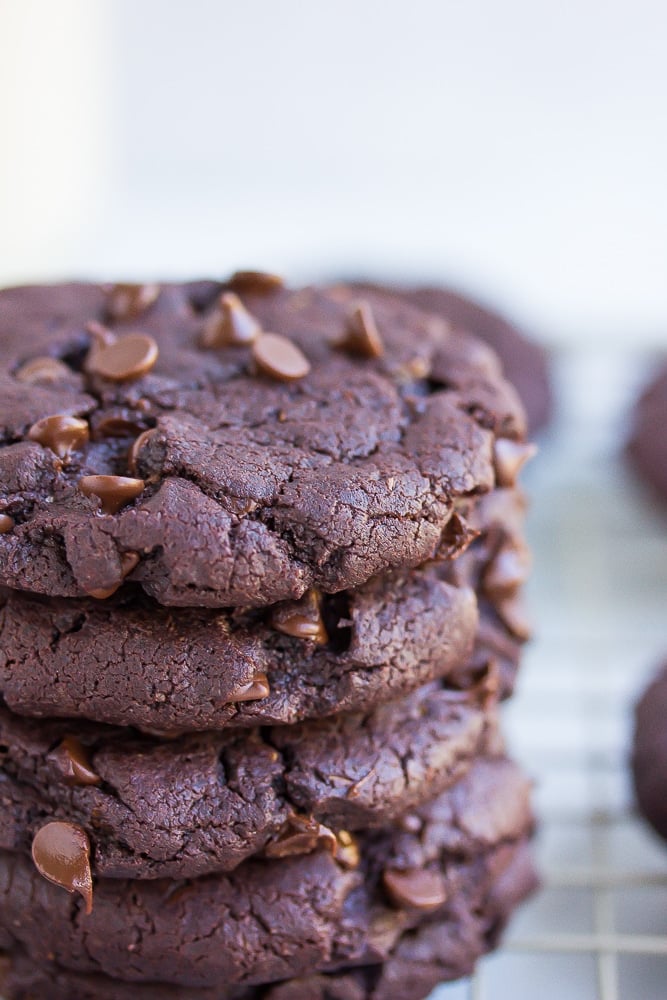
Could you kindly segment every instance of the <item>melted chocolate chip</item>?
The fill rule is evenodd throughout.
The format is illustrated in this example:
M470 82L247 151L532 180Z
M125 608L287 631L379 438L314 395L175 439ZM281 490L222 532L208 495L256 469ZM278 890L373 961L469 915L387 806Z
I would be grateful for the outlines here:
M140 378L152 369L158 359L158 345L151 336L139 333L132 333L121 337L106 345L96 344L92 347L86 359L85 368L91 374L114 381L122 381Z
M140 479L119 476L105 475L90 475L79 480L78 486L80 491L86 496L97 496L101 502L102 511L107 514L114 514L125 505L139 496L145 488L144 480Z
M84 900L86 913L90 914L92 910L93 896L92 875L90 865L90 841L84 829L73 823L61 821L54 821L48 823L37 832L32 843L32 855L35 866L42 876L71 893L78 892Z
M106 309L109 316L113 319L119 321L135 319L148 309L156 300L160 292L160 286L154 283L138 284L121 284L113 285L109 293Z
M15 524L13 518L8 515L4 514L0 514L0 534L4 534L10 532L14 528Z
M126 552L121 554L121 579L111 587L94 589L87 591L88 595L96 599L103 600L113 595L119 588L122 584L123 580L135 569L140 560L139 554L134 552Z
M328 637L321 611L319 595L313 590L309 590L299 601L285 602L276 606L272 611L271 624L274 629L290 636L301 639L310 640L323 645L328 642Z
M312 817L301 816L295 814L288 819L278 836L266 846L264 852L267 857L278 858L311 853L316 850L325 847L334 853L337 845L336 837L330 829L320 823Z
M261 333L253 345L253 357L259 369L270 377L280 381L291 381L300 379L306 376L310 370L310 363L296 344L280 334L268 333Z
M393 905L400 909L406 908L419 910L425 912L433 911L441 907L447 899L447 894L444 879L441 873L423 869L407 871L388 869L383 872L383 885Z
M384 349L383 344L379 333L369 303L361 302L354 309L348 318L345 334L335 346L350 353L369 358L376 358L382 356Z
M28 361L17 370L15 376L19 381L31 384L51 384L69 378L72 374L71 369L60 360L46 356L41 356Z
M151 428L142 432L135 440L130 448L128 455L128 466L131 472L137 472L137 463L140 451L147 442L156 432L156 428Z
M512 487L516 485L518 475L523 466L536 454L537 450L536 444L519 442L504 438L498 438L494 446L494 459L497 485L503 487Z
M229 702L233 703L240 702L258 700L266 698L270 695L270 686L266 674L257 674L251 681L236 688L229 696Z
M284 280L278 275L266 272L247 270L240 270L233 274L227 283L228 287L240 293L260 294L270 294L284 287Z
M55 749L48 755L48 759L56 764L66 784L77 786L96 785L100 783L101 779L91 766L87 750L75 736L67 735Z
M245 307L237 295L232 292L226 292L221 295L216 308L206 321L200 342L203 347L212 348L227 346L245 346L250 344L261 334L261 324Z
M81 450L87 443L89 439L89 428L86 421L70 416L61 414L42 418L31 426L27 435L29 439L51 449L56 455L62 459L66 458L72 451Z

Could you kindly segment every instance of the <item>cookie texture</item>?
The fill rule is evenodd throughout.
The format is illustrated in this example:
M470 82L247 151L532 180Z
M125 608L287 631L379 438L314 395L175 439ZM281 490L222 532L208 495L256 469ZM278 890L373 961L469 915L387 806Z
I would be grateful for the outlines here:
M55 820L73 822L87 831L93 846L93 874L121 878L185 878L232 869L254 854L290 856L309 853L324 845L336 848L335 832L384 826L454 783L466 773L477 756L497 744L496 715L497 694L492 676L464 694L432 683L400 701L380 706L368 714L346 714L295 726L192 735L166 742L134 735L131 730L65 722L32 722L0 709L0 792L4 806L0 815L0 848L29 854L34 836L47 823Z
M0 988L7 1000L163 1000L398 1000L424 1000L438 984L469 974L480 956L493 946L515 906L536 887L536 878L529 852L525 845L517 845L498 858L497 872L474 913L465 914L465 903L458 911L446 914L442 920L436 917L402 933L382 964L307 975L264 986L230 987L222 984L209 988L191 988L160 983L129 982L99 974L73 973L51 960L45 965L38 965L24 952L15 952L7 966Z
M246 862L230 874L180 882L97 880L94 911L84 918L77 900L40 878L30 863L17 854L0 853L0 948L21 947L41 966L51 962L71 972L102 974L132 983L167 982L186 987L211 988L219 984L249 986L355 965L381 964L398 947L402 934L428 921L447 921L455 939L452 966L463 950L457 940L479 919L479 951L483 950L497 928L498 916L491 901L505 874L511 872L532 825L528 800L529 786L518 770L504 758L480 759L462 781L410 816L401 829L359 835L359 863L339 861L326 849L306 856ZM517 897L527 887L517 887Z
M553 409L553 397L547 352L501 315L476 301L449 289L431 286L408 287L400 285L391 285L386 290L391 294L398 294L406 301L424 310L443 317L455 327L472 333L491 346L500 358L505 375L517 391L525 409L530 431L535 433L549 423ZM361 283L360 287L379 290L382 286Z
M638 399L633 412L631 435L628 444L628 454L636 470L654 489L663 500L667 502L667 366L662 366Z
M647 688L636 707L634 744L632 762L635 788L639 809L660 835L667 839L667 665L665 665Z
M322 599L320 612L328 640L323 643L286 634L272 624L272 617L293 611L292 605L256 612L164 608L134 588L101 602L90 599L49 599L17 593L8 594L0 615L0 689L9 708L26 715L71 717L80 716L118 725L131 725L163 733L294 722L343 710L361 710L406 693L425 682L458 671L471 654L478 624L477 602L471 589L441 581L437 566L375 578L360 588Z
M0 293L0 336L4 346L0 378L0 514L8 520L0 536L0 582L12 588L66 597L106 594L130 577L161 603L192 606L258 606L299 597L311 586L333 593L395 568L416 566L438 552L458 498L488 491L494 484L494 440L524 437L523 410L512 388L501 377L496 356L479 341L394 298L369 292L365 299L382 342L381 356L368 357L344 345L359 295L352 288L247 291L242 303L263 330L287 339L306 359L309 371L294 378L280 353L267 366L264 348L218 341L220 297L230 285L165 285L120 317L109 291L100 286L78 285L10 289ZM56 450L30 436L35 424L53 415L87 422L90 431L68 448L58 433Z

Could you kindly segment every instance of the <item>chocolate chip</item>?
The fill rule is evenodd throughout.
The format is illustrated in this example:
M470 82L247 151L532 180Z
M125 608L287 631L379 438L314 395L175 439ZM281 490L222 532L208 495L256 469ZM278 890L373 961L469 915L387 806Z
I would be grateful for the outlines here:
M46 356L39 356L27 362L17 370L15 376L18 380L29 384L54 383L69 378L72 374L71 369L60 360Z
M91 347L91 351L97 348L103 348L111 346L117 342L117 338L113 331L103 324L95 320L86 323L85 327L91 338L92 343Z
M113 595L119 588L122 584L123 580L135 569L140 560L139 554L135 552L126 552L121 554L120 560L121 564L121 579L111 587L94 589L87 591L88 596L98 599L103 600Z
M350 353L369 358L376 358L381 356L385 350L373 316L369 303L362 302L355 307L348 318L344 336L337 342L335 346Z
M494 602L494 606L503 623L512 634L521 641L527 641L531 636L532 631L531 623L520 595L514 595Z
M89 439L89 428L86 421L71 416L59 414L43 418L31 426L27 435L29 439L49 448L62 459L66 458L72 451L81 450L87 443Z
M47 759L55 763L66 784L76 786L98 785L101 780L100 776L94 771L90 763L88 751L75 736L67 735L49 755Z
M266 845L264 852L267 857L278 858L311 853L316 850L325 847L334 852L337 845L336 837L330 829L320 823L312 817L302 816L296 814L289 817L277 837Z
M513 487L516 483L518 475L521 469L537 452L537 446L531 443L518 442L504 438L500 438L495 441L494 450L494 457L497 485L501 487Z
M128 466L131 472L137 472L137 465L139 454L143 447L156 433L156 429L152 428L142 432L136 439L131 446L128 455Z
M274 379L281 381L290 381L300 379L307 375L310 370L310 363L297 345L282 335L271 333L261 333L253 345L253 357L260 370Z
M139 333L133 333L125 335L106 345L96 344L91 348L85 363L86 370L91 374L114 381L122 381L136 379L144 375L152 369L158 359L158 345L151 336Z
M232 292L226 292L221 295L215 309L206 321L200 342L203 347L212 348L227 346L243 346L251 344L261 332L261 326L259 322L245 307L237 295Z
M140 434L142 430L142 426L134 419L130 415L116 414L112 414L105 415L94 421L93 428L94 434L96 438L107 437L129 437Z
M264 699L270 695L270 686L266 674L257 674L251 681L236 688L230 695L228 700L232 703Z
M386 869L383 874L383 885L393 905L400 909L406 908L415 909L425 912L433 911L441 907L447 899L446 885L442 874L424 869L405 871L393 869Z
M160 292L160 286L154 283L138 284L121 284L113 285L109 293L106 308L108 315L115 320L120 321L134 319L147 310L156 300Z
M132 500L139 496L145 487L144 480L120 476L104 475L89 475L79 480L78 486L80 491L86 496L95 496L100 499L103 512L107 514L115 513Z
M319 595L313 590L309 590L302 598L297 601L286 602L276 605L271 614L271 624L273 628L285 634L296 638L310 640L322 645L328 643L328 637L322 616Z
M46 824L35 834L32 844L32 858L39 873L48 880L72 893L77 891L85 901L85 912L91 914L93 899L93 887L90 863L90 841L84 829L73 823L62 821L54 821Z
M0 534L4 534L10 532L14 528L15 524L13 518L8 515L4 514L0 514Z
M501 546L492 558L483 575L483 587L486 594L492 601L513 596L527 579L529 563L528 553L515 545L507 543Z
M241 270L234 273L226 284L235 291L242 293L259 294L270 294L284 287L284 280L278 275L266 272L247 270Z

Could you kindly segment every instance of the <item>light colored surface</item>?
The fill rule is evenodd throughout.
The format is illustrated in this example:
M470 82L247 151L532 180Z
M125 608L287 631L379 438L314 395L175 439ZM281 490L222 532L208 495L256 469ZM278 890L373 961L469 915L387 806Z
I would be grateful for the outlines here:
M223 273L232 266L262 266L288 273L295 281L328 271L360 271L450 278L505 303L555 342L591 339L666 338L667 186L667 61L664 57L667 11L663 0L562 0L558 5L521 0L340 0L335 4L282 0L192 0L175 4L157 0L0 0L0 116L3 120L0 175L0 280L86 275Z
M516 699L507 706L506 722L510 745L536 782L535 802L541 825L535 848L545 887L512 921L502 950L482 963L474 981L439 988L436 1000L658 1000L665 998L667 978L667 847L632 813L632 794L627 766L631 736L631 707L645 681L667 653L667 516L659 511L622 462L618 445L627 431L627 412L637 385L650 368L650 357L624 352L590 350L562 354L557 368L562 413L525 480L533 498L530 531L536 566L530 590L538 637L529 648Z

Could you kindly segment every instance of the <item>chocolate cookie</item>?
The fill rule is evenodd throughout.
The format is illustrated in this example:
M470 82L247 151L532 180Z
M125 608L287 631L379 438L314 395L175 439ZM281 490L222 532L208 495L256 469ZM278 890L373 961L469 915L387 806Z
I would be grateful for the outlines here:
M362 584L375 574L417 565L450 545L446 537L456 499L489 490L495 482L494 452L499 441L522 441L525 421L515 392L501 377L496 356L475 338L451 331L447 324L389 296L369 293L360 307L356 290L341 288L290 292L263 278L238 283L104 288L82 285L10 289L0 294L0 335L3 345L0 375L0 585L51 595L101 597L130 577L161 603L192 606L259 606L300 597L311 586L330 593Z
M636 708L634 746L632 763L637 799L640 810L658 832L667 839L667 664L655 678L644 693Z
M535 887L535 876L529 852L525 845L510 849L509 859L498 859L498 873L477 910L459 918L450 912L440 921L437 917L402 933L383 963L336 972L308 975L262 987L228 987L222 984L211 988L192 989L160 983L131 983L101 975L69 972L52 961L39 966L24 953L16 952L0 986L7 1000L398 1000L424 1000L438 984L469 974L478 958L495 944L512 910Z
M40 966L52 962L72 972L102 974L134 983L155 981L200 988L258 984L355 965L379 964L392 954L403 933L428 921L446 922L452 928L453 964L464 949L457 943L472 921L480 920L480 951L496 930L498 916L492 903L500 879L514 868L531 827L527 781L506 758L479 759L466 778L403 821L403 829L364 834L340 857L325 848L307 856L246 862L230 874L176 882L98 880L91 914L82 913L82 902L41 878L34 866L19 854L0 853L0 948L24 948Z
M433 678L456 672L469 659L479 618L473 592L441 581L437 565L409 572L399 571L336 596L279 605L260 613L164 608L139 591L124 591L105 601L89 599L48 599L17 593L9 594L0 615L0 690L9 708L21 714L88 718L164 732L292 722L344 710L362 710L406 693Z
M551 420L553 402L548 355L544 349L521 332L504 317L475 301L449 289L428 286L410 287L391 285L386 288L387 293L396 295L426 311L442 316L455 327L472 333L490 345L499 356L506 377L517 390L525 409L530 430L535 433ZM381 286L361 283L358 288L380 290Z
M0 689L8 706L20 714L83 717L162 732L293 722L346 710L361 710L406 693L436 677L448 676L454 685L466 688L492 663L498 668L503 697L511 692L527 627L518 595L530 564L523 535L524 497L517 491L501 487L485 496L458 504L453 542L460 549L466 536L474 539L464 555L409 571L397 571L335 596L309 594L299 603L285 603L263 611L167 610L136 590L126 589L103 602L90 599L48 599L17 593L7 594L5 608L0 610ZM482 610L473 655L469 656L477 618L476 601Z
M286 856L311 852L323 844L336 847L335 832L380 827L454 783L466 773L477 754L497 744L495 717L497 698L492 677L465 693L445 689L436 682L367 714L345 714L310 723L238 732L191 735L167 742L138 737L127 730L66 722L32 722L0 709L0 792L4 806L0 815L0 848L30 853L34 837L48 822L65 821L84 827L94 848L93 873L120 878L190 877L232 869L251 855Z
M643 392L634 408L632 431L628 446L628 451L630 458L638 472L647 480L663 499L667 501L667 367L663 367Z

